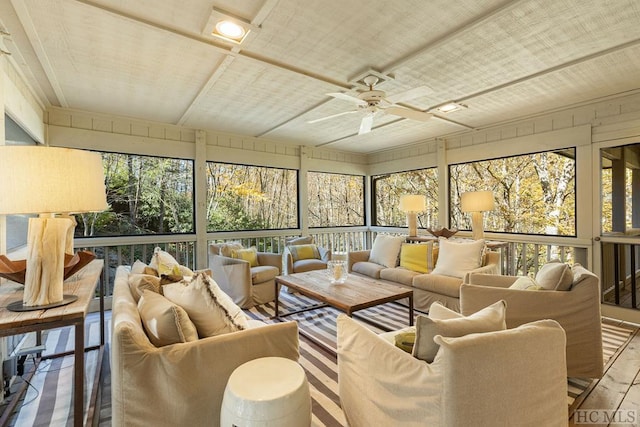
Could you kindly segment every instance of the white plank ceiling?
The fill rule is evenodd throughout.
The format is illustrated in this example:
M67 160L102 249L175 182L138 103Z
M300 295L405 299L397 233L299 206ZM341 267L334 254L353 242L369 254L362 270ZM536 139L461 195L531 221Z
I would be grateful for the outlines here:
M390 149L473 128L477 128L640 89L640 0L353 0L225 0L0 0L0 30L6 33L1 44L22 69L44 104L130 117L301 144L364 153ZM371 133L357 135L363 111L311 124L307 121L355 109L355 104L326 95L330 92L343 92L354 95L365 89L359 81L370 69L387 78L376 86L389 96L426 85L426 95L403 102L403 106L437 114L430 121L420 122L382 113L376 115ZM241 46L232 45L203 32L214 7L235 15L258 27ZM437 113L434 108L450 101L459 101L469 108L447 114Z

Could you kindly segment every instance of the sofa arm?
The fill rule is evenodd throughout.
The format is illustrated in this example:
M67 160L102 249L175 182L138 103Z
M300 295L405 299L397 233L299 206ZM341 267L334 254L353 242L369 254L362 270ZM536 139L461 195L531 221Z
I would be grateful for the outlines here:
M252 305L251 292L252 281L249 262L243 260L226 257L219 255L209 255L209 267L212 271L212 276L220 288L237 304L242 307Z
M321 258L322 261L327 262L331 260L331 250L327 248L322 247L318 247L318 250L320 254Z
M465 273L465 275L463 279L463 283L468 283L469 281L469 276L472 274L489 274L498 275L499 271L499 266L494 264L490 264L472 270Z
M369 260L370 252L370 250L363 250L359 251L353 251L348 253L348 271L351 272L353 264L357 263L358 262L365 262Z
M228 378L236 368L247 361L269 356L282 357L297 361L299 356L297 323L285 322L207 338L188 343L172 345L151 350L137 349L127 346L127 334L114 334L114 339L122 340L122 344L115 345L112 364L116 380L112 383L113 391L112 414L114 426L142 426L151 425L162 426L179 425L200 426L209 425L218 426L223 395ZM154 405L149 405L149 399L153 399Z

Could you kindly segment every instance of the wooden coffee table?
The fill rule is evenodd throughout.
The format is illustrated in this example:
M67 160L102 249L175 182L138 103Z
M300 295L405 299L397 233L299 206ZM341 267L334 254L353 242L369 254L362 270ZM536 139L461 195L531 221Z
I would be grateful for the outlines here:
M328 306L334 307L350 316L356 311L407 298L409 299L409 325L413 325L414 316L413 309L413 290L379 281L370 278L349 274L344 284L331 284L325 269L312 271L276 277L275 318L286 316L301 312ZM283 285L304 295L321 301L323 304L310 306L294 312L289 312L279 316L278 285Z

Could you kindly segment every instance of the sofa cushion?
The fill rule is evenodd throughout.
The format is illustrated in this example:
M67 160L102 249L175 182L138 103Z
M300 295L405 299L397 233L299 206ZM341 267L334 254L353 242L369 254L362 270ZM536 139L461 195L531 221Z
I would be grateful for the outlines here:
M143 262L139 260L137 260L132 264L131 269L131 273L136 274L145 274L145 269L149 266Z
M573 282L573 274L570 267L566 264L558 261L550 261L542 266L536 275L535 280L537 284L548 290L554 290L565 291L570 289Z
M456 242L441 238L439 240L439 248L437 262L432 274L436 274L449 276L463 278L466 273L482 266L482 259L485 245L485 241L482 239L471 242Z
M201 338L247 329L247 318L239 307L235 305L229 296L222 292L214 280L205 274L199 273L191 279L163 286L164 295L171 301L184 308L191 320L197 328L198 334Z
M250 267L255 267L259 266L257 254L257 250L254 246L250 248L242 249L236 249L231 251L232 258L240 259L249 262Z
M136 302L138 302L144 290L149 290L156 293L161 293L161 279L157 276L145 274L137 274L131 273L128 277L128 281L132 296Z
M289 246L289 250L291 254L293 262L301 260L312 259L320 259L321 257L317 245L313 244L306 244L302 245L293 245Z
M506 303L501 300L469 316L465 317L443 307L435 310L431 307L429 316L418 315L416 319L416 338L412 354L417 358L432 364L439 347L433 339L437 335L448 337L458 337L473 333L491 332L506 329L505 315L506 309ZM446 313L445 319L435 319L438 313Z
M192 323L184 309L157 293L149 290L144 290L138 303L138 308L145 331L151 343L157 347L160 347L177 343L183 343L198 340L198 334L195 325Z
M418 274L413 279L412 286L416 288L428 291L436 294L449 296L456 298L460 298L460 287L463 281L463 280L457 277L438 275L431 273L429 274Z
M380 279L380 273L385 267L379 264L372 262L357 262L352 265L352 271L375 279Z
M419 244L405 243L401 244L400 257L400 266L410 270L422 273L428 273L433 269L432 256L433 242L428 242Z
M327 263L320 259L303 259L293 263L293 268L296 273L309 271L323 269L327 268Z
M378 234L375 239L369 257L369 261L390 268L396 267L398 264L398 260L402 243L405 241L405 237L401 236L395 236L380 234Z
M419 273L402 267L398 267L394 268L385 268L380 271L380 279L386 280L402 284L409 286L412 286L413 278L421 273Z
M273 266L269 266L265 265L266 266L259 266L250 268L252 282L253 284L266 282L275 278L279 273L279 269Z

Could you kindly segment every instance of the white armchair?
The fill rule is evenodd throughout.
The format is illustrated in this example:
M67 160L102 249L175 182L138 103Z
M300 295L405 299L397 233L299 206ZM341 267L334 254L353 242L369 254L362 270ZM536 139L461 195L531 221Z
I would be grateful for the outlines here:
M600 290L598 277L577 263L571 268L572 282L569 290L522 290L509 288L516 280L518 276L504 276L488 274L471 274L468 279L469 284L462 285L460 292L461 314L467 315L502 299L507 302L506 323L508 328L513 328L522 324L542 319L554 319L565 329L567 339L566 348L567 370L569 376L599 378L603 376L603 357L600 302Z
M434 338L440 347L435 360L429 364L398 348L347 316L341 314L338 318L338 359L339 393L343 410L350 427L379 425L390 426L497 426L567 426L568 416L566 369L564 349L566 335L556 321L548 320L527 324L515 329L468 335L458 338Z
M209 248L209 258L208 265L212 272L212 276L220 288L229 295L236 304L243 308L247 308L273 301L275 297L275 277L280 274L280 269L282 262L281 254L257 252L257 260L258 266L251 267L248 261L225 256L220 253L221 245L211 244Z

